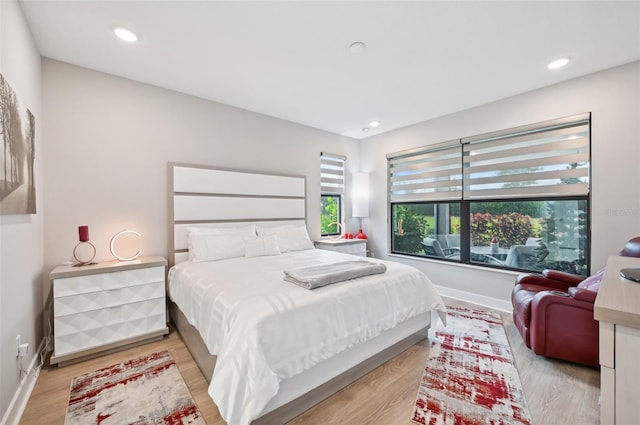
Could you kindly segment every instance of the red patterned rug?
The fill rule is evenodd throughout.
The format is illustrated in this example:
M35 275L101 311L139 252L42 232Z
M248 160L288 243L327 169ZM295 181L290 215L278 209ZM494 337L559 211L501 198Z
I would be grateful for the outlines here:
M82 375L74 378L71 384L71 392L64 425L98 424L103 425L121 425L125 424L138 425L206 425L188 390L169 351L162 351Z
M506 334L500 316L494 313L450 306L448 309L447 326L443 327L440 322L435 329L435 340L432 344L419 389L412 419L417 424L430 425L531 424L532 422Z

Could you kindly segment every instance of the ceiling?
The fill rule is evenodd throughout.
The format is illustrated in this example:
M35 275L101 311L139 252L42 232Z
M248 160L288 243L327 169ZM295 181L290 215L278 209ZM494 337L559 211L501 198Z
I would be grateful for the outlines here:
M466 1L281 1L97 1L19 0L21 6L42 56L192 95L358 139L360 139L640 59L640 1ZM135 31L140 41L128 44L114 37L112 30L117 24ZM569 65L559 70L547 70L547 63L563 55L571 58ZM361 53L351 53L349 46L358 40L367 46ZM370 128L369 121L380 120L380 127Z

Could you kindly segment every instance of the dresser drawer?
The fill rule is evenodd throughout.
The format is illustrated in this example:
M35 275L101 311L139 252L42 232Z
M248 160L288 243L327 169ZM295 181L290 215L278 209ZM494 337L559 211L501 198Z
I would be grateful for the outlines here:
M365 257L367 256L367 242L364 240L347 240L349 241L341 240L334 241L330 240L323 240L319 241L315 241L315 247L319 249L327 250L332 251L353 255Z
M164 297L123 305L73 314L54 318L54 326L56 339L74 333L97 330L105 326L109 326L119 324L130 321L166 313L166 301Z
M55 298L54 301L54 317L58 317L128 304L151 299L165 297L165 282L163 280L158 282L145 284L141 284L96 292L92 292Z
M164 282L165 274L165 269L164 266L154 267L108 273L69 277L54 280L53 294L54 298L80 294L84 294L119 288L156 282Z
M98 346L112 343L147 333L164 329L166 325L166 309L164 297L159 299L151 300L99 310L75 314L54 319L54 327L55 331L54 344L56 357Z
M366 257L366 244L362 243L360 244L356 244L346 245L342 247L339 251L345 253L353 255L361 256Z

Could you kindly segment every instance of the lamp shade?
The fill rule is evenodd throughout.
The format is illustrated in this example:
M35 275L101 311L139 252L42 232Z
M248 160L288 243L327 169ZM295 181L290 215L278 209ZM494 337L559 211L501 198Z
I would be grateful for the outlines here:
M369 174L365 173L354 173L352 176L352 217L369 217Z

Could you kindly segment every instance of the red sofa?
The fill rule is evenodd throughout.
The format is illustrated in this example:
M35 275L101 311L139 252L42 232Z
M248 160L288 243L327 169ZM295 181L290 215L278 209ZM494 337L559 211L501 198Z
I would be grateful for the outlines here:
M593 316L594 303L604 270L599 271L588 278L554 270L545 270L540 274L519 274L512 292L513 317L514 323L521 334L526 345L537 354L595 367L599 366L598 348L599 340L599 327ZM636 237L628 242L618 256L640 257L640 237Z

